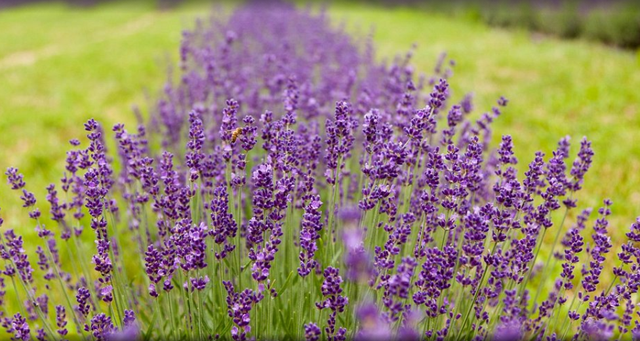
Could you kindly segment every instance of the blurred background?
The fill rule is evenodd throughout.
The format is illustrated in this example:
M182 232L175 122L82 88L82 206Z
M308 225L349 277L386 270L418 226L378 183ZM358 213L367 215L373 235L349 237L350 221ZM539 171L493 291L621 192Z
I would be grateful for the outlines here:
M513 135L520 169L524 170L537 150L550 154L559 139L567 135L572 137L574 154L581 137L585 135L592 140L596 154L594 165L578 198L580 208L599 206L603 199L610 198L614 201L611 231L618 231L621 237L640 212L640 4L636 1L462 1L437 2L376 0L356 2L336 1L328 3L328 10L336 25L344 24L362 43L372 33L378 59L385 60L406 52L416 45L413 62L417 71L430 73L441 52L456 61L452 83L453 99L458 100L467 93L474 93L476 115L489 110L499 96L508 97L510 104L495 125L495 143L503 133ZM83 122L93 117L109 128L119 121L130 127L138 121L131 108L138 107L143 118L166 81L168 70L177 59L182 30L193 26L197 17L204 18L212 11L230 11L237 2L171 1L101 1L95 0L41 1L0 0L0 170L14 165L24 172L28 188L38 196L42 211L46 211L45 187L62 176L68 139L84 137ZM7 225L28 235L35 234L18 197L3 183L0 187L0 208ZM574 210L569 219L580 211Z

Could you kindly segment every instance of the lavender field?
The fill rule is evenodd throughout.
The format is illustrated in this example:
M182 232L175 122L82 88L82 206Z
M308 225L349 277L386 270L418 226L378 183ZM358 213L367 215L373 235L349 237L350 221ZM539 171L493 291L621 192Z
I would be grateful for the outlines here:
M0 48L0 75L10 87L0 98L3 148L0 153L6 183L0 193L0 285L2 337L17 340L95 339L100 340L272 340L522 340L627 340L639 338L640 232L638 123L640 67L632 54L585 42L533 41L524 33L491 30L481 25L413 11L343 3L322 7L256 1L246 4L186 4L163 12L121 2L83 11L48 4L19 7L0 14L8 19L7 44ZM15 22L29 23L32 16L58 23L50 30L20 38Z

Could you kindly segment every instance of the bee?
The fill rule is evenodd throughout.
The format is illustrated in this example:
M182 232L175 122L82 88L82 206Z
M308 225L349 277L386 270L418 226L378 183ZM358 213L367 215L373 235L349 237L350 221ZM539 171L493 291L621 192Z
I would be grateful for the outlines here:
M232 143L236 143L235 142L238 137L238 136L242 134L242 127L237 127L232 133L232 137L231 139Z

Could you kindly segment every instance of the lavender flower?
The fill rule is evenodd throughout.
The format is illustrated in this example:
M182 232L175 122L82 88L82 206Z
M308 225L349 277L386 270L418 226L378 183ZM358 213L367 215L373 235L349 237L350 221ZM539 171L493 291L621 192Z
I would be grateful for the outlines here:
M56 311L56 325L58 328L57 333L61 336L63 337L68 334L68 330L66 328L67 323L66 318L66 311L64 307L65 306L59 305L55 307Z
M381 316L377 306L373 303L365 303L357 309L356 313L361 327L354 339L357 340L388 340L393 336L391 328L383 317Z
M343 236L344 244L345 244L346 254L344 261L346 267L345 276L347 280L354 281L360 283L365 283L370 280L375 276L375 270L369 253L366 249L364 243L362 230L354 227L345 229Z
M107 339L109 335L115 331L115 328L112 322L111 317L107 316L103 313L95 315L90 322L90 326L85 325L85 331L90 332L93 337L97 340L102 341Z
M19 313L16 313L13 317L9 319L10 321L7 327L7 331L13 335L11 340L21 340L26 341L31 338L30 333L30 328L25 318Z
M237 294L232 283L227 281L222 281L227 292L227 296L226 300L228 308L228 316L233 319L234 326L232 328L231 333L234 340L239 341L247 339L247 334L251 331L250 320L250 312L255 304L262 300L263 296L261 293L256 293L249 289L247 289Z
M321 331L319 327L315 324L313 323L309 323L304 325L305 333L305 340L310 341L318 341L321 335Z
M328 168L325 176L330 184L334 184L340 180L339 175L344 165L344 159L348 158L353 145L354 140L353 131L355 130L356 124L353 119L350 105L346 102L336 102L335 119L327 122L326 130L327 138L326 160Z
M90 292L86 288L82 287L78 289L78 292L76 296L76 300L78 304L78 309L81 314L85 317L88 317L90 309L89 301L91 296Z
M300 246L302 249L299 256L300 264L298 271L299 275L303 277L307 276L315 267L317 263L314 258L315 253L317 250L316 240L320 238L319 232L322 230L320 207L322 205L319 196L312 196L309 200L309 202L305 208L305 212L301 223L300 242Z
M342 313L349 302L348 298L342 295L343 289L339 286L343 282L338 269L332 267L328 267L323 271L324 279L321 290L324 300L320 302L316 302L316 307L321 310L325 309L329 309L331 312L327 321L327 325L324 329L328 339L333 341L344 340L345 338L346 329L342 328L342 327L336 330L336 317L338 313Z
M13 190L17 190L21 189L26 185L24 181L23 180L23 175L19 173L18 174L18 169L11 167L9 167L5 173L6 176L7 174L8 182L11 186L12 191Z
M610 238L607 234L607 230L608 222L605 218L611 214L609 207L613 203L608 199L604 201L604 206L599 209L600 216L596 221L594 227L594 234L592 235L595 245L590 250L591 261L589 263L589 271L582 279L581 283L586 292L594 292L599 282L600 275L603 269L604 256L612 246Z

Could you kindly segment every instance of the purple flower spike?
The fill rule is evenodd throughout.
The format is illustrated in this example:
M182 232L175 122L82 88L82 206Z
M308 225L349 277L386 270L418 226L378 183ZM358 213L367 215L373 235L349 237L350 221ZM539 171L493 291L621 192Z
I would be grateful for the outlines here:
M192 291L196 290L200 291L204 290L204 289L209 282L209 277L205 275L204 277L194 278L190 278L190 283L186 282L182 285L187 291L189 288L189 283Z
M356 127L356 123L353 117L350 105L346 102L336 102L335 119L327 122L326 130L327 138L326 160L328 168L325 176L330 184L333 184L340 180L339 175L345 165L344 160L350 156L349 154L353 146L354 138L354 131Z
M31 337L30 332L30 328L26 320L20 313L16 313L13 317L8 319L10 321L8 326L6 328L9 333L13 334L12 340L19 340L28 341ZM7 321L3 322L6 323Z
M86 288L82 287L78 289L78 292L76 296L76 300L78 304L78 311L83 315L81 316L88 317L89 315L90 307L89 302L91 294L90 293Z
M103 313L101 313L94 316L91 320L90 325L85 325L85 331L90 332L93 337L98 341L103 341L107 340L109 336L116 330L112 322L111 317L107 316Z
M56 307L56 325L58 328L57 332L59 335L64 337L68 332L66 328L67 323L66 318L66 311L64 307L65 306L59 305L57 306Z
M339 286L343 282L338 269L331 267L327 267L324 271L324 280L321 289L322 294L325 300L320 302L316 302L316 307L321 310L323 309L327 309L331 310L327 324L324 330L329 340L334 341L343 340L347 331L343 328L336 329L336 317L338 313L342 313L349 301L347 297L341 295L344 290Z
M239 293L236 292L232 283L227 281L222 281L227 293L226 301L228 309L228 316L232 318L234 325L231 330L232 338L236 341L243 341L247 340L247 334L251 332L250 321L250 313L253 307L265 297L261 293L246 289Z
M360 328L356 334L354 340L360 341L371 340L387 340L392 339L393 334L391 328L386 321L381 315L376 305L372 303L365 303L356 309L356 315L360 324Z
M300 264L298 268L298 272L300 276L305 277L315 268L317 263L314 257L318 248L316 242L320 237L320 232L322 229L321 213L320 208L322 204L318 195L310 197L308 205L307 203L301 224L300 238L300 246L302 249L299 256Z
M5 173L6 176L7 174L8 182L11 186L12 191L13 190L17 190L22 189L26 185L24 181L23 180L23 175L17 171L19 170L10 166Z
M321 331L319 327L315 324L314 323L304 324L305 336L305 340L308 341L317 341L319 340L321 335Z
M360 229L353 227L344 229L343 239L346 251L346 255L344 261L346 268L345 276L347 280L363 283L367 282L375 276L375 270L369 253L366 249L363 242L363 233Z

